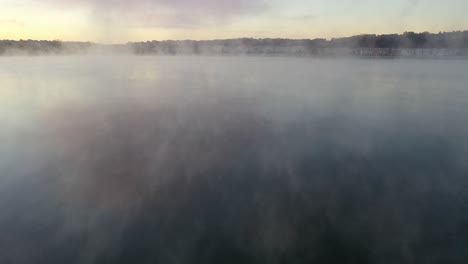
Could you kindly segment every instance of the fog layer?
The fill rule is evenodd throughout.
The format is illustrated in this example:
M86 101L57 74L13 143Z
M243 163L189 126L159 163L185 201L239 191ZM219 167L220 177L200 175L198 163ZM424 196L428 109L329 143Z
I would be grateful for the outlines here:
M0 102L2 106L0 140L0 263L330 263L467 263L468 179L467 66L464 61L400 60L314 60L294 58L216 57L127 57L103 57L1 58L0 63Z

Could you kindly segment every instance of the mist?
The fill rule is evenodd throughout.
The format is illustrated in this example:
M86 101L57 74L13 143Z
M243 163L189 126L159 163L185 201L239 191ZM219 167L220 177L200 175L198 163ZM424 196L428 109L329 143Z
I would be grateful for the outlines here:
M468 258L467 207L468 191L467 99L467 66L464 60L377 60L371 59L232 56L42 56L40 57L0 57L1 146L0 151L0 263L325 263L465 263Z
M30 55L28 56L59 55L156 55L185 56L189 55L206 56L276 56L290 57L294 56L325 57L390 58L466 58L468 54L468 31L454 31L434 33L424 32L420 33L408 32L401 34L365 34L342 38L324 39L294 39L268 38L264 39L248 38L209 40L165 40L161 41L155 40L143 42L129 42L125 44L103 44L88 42L73 42L22 40L18 41L8 40L0 41L0 55L7 56Z

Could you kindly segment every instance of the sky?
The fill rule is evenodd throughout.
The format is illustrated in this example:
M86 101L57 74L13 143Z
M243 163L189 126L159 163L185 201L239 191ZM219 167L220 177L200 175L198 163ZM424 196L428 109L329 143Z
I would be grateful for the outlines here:
M410 31L421 32L425 31L436 32L468 29L467 0L295 0L0 0L0 39L41 39L71 41L89 41L105 43L123 43L131 41L163 40L170 39L220 39L244 37L265 38L327 38L348 36L366 33L383 34Z

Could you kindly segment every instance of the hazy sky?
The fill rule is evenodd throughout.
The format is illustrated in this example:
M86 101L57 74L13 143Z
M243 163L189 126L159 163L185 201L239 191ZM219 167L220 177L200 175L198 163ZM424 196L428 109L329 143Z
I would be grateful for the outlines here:
M428 31L435 32L468 29L468 0L278 0L0 0L0 39L50 39L92 41L111 43L131 41L171 39L207 39L245 37L324 38L346 36L363 33L400 33L406 31Z

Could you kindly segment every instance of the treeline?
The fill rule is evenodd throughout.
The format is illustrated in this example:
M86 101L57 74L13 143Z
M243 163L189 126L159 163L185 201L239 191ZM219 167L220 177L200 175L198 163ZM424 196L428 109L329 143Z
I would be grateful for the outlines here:
M335 38L330 40L322 39L302 39L298 40L288 39L257 39L249 38L203 41L186 40L182 41L155 41L128 43L129 49L136 54L161 54L165 55L188 54L200 54L269 55L333 55L386 56L435 55L456 55L461 56L468 55L468 30L455 32L432 34L427 32L421 33L407 32L403 34L373 35L368 34L342 38Z
M435 34L426 32L422 33L406 32L402 34L372 35L368 34L344 38L332 39L329 44L333 47L367 48L397 48L416 49L421 48L432 49L436 48L437 49L464 49L468 48L468 31L458 31L456 32L447 32Z
M21 40L17 41L13 40L0 40L0 55L53 55L76 54L85 53L90 50L91 47L95 46L95 44L88 42L64 42L56 40L52 41L44 40Z
M15 55L20 54L31 55L54 54L110 53L119 53L147 55L276 55L335 56L449 56L468 56L468 31L456 31L454 32L443 32L435 34L426 32L422 33L406 32L402 34L390 34L382 35L368 34L342 38L334 38L330 40L322 39L262 39L246 38L219 40L196 41L192 40L176 40L135 42L119 45L105 45L88 42L72 42L24 40L16 41L8 40L0 41L0 55L11 54Z
M212 40L206 41L195 41L191 40L177 41L170 40L168 41L153 41L132 43L128 43L130 50L137 54L162 54L166 55L187 54L227 54L243 55L253 54L284 54L305 53L314 54L318 52L317 48L325 47L328 42L324 39L317 39L313 40L305 39L301 40L281 39L264 39L242 38L240 39Z

